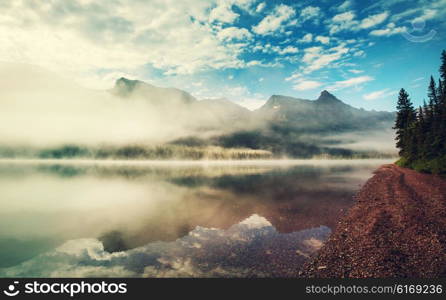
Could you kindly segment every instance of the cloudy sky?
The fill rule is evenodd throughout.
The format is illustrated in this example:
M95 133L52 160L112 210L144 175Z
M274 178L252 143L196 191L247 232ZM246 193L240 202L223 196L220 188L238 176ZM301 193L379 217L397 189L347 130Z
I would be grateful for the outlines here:
M110 88L116 78L123 76L140 79L161 86L174 86L188 91L198 98L225 97L250 108L259 107L272 93L312 99L316 98L322 89L327 89L349 104L367 109L394 110L395 95L399 88L405 87L417 104L423 102L430 73L437 76L440 52L446 45L446 0L387 0L375 1L341 0L301 1L243 0L0 0L0 57L2 61L37 65L73 79L79 84L94 89Z

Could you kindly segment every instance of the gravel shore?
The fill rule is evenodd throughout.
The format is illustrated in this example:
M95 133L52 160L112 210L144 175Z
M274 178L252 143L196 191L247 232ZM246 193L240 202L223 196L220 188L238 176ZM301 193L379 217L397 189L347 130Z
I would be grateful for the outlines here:
M359 192L356 197L356 203L341 220L327 242L311 261L306 264L300 276L305 277L330 278L381 278L385 277L400 278L404 277L433 278L446 276L446 179L438 176L420 173L393 165L384 165L378 169Z

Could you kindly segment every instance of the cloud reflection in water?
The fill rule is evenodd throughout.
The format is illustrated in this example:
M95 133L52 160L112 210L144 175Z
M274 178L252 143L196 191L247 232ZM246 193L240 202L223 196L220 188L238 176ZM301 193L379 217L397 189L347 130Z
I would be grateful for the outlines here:
M202 227L198 226L187 235L172 242L153 242L137 248L126 251L111 253L105 251L102 243L96 239L82 239L70 240L54 250L45 253L14 267L0 270L1 277L140 277L277 277L297 276L300 267L312 253L319 249L331 232L329 228L324 226L288 233L281 234L264 218L255 214L225 230Z

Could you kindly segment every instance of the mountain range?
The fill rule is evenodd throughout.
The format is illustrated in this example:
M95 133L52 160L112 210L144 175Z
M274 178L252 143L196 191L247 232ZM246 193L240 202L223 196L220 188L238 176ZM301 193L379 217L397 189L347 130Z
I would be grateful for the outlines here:
M97 154L98 159L109 153L116 154L120 157L127 157L127 153L156 153L146 157L157 158L160 151L167 157L175 156L178 151L203 153L225 151L226 155L235 151L266 150L255 152L262 155L266 152L275 157L312 157L320 155L347 156L362 155L367 151L381 152L394 151L393 132L394 113L371 111L354 108L327 91L322 91L317 99L311 100L273 94L263 106L251 111L226 98L198 99L189 93L180 89L159 87L142 81L120 78L115 83L114 87L108 90L95 90L83 88L71 80L35 66L7 64L0 69L4 78L0 108L0 156L11 157L33 156L57 158ZM20 83L10 78L21 78Z
M309 157L323 154L344 155L351 155L355 152L340 146L344 143L357 142L351 139L347 141L339 136L353 133L357 136L365 136L372 132L386 131L390 133L394 120L394 112L369 111L352 107L324 89L316 100L301 99L287 96L277 95L271 96L263 106L256 110L251 111L227 99L210 99L198 100L187 92L173 88L162 88L140 81L121 78L116 81L115 86L111 89L111 93L128 101L137 100L148 101L164 112L174 109L182 114L191 116L187 125L207 134L203 135L198 134L172 139L170 143L192 146L213 145L229 148L238 147L269 150L277 155L281 155L297 157Z
M131 80L122 77L116 81L114 88L110 91L115 95L125 98L141 98L157 105L166 106L178 105L185 106L191 110L200 110L204 114L211 114L214 118L226 123L232 123L238 120L251 124L253 120L272 123L276 125L282 125L296 129L304 129L311 132L320 131L341 131L386 128L391 128L395 113L389 112L367 111L363 109L357 109L343 102L326 90L322 91L318 99L310 100L278 95L272 95L265 104L255 111L251 111L235 103L224 98L198 100L187 92L174 88L162 88L137 80Z
M267 102L255 112L261 117L271 122L280 123L298 129L305 129L308 131L338 131L369 129L375 129L388 126L394 119L394 114L389 112L383 112L369 111L355 108L343 102L324 89L317 100L309 100L277 95L271 96Z

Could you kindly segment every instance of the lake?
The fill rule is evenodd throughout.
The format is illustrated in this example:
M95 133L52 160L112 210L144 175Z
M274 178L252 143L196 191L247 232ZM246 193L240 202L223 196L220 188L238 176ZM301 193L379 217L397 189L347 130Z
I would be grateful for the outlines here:
M390 160L206 161L114 161L0 160L0 277L108 277L291 277L297 275L303 263L323 245L340 218L353 203L352 197L379 166Z

